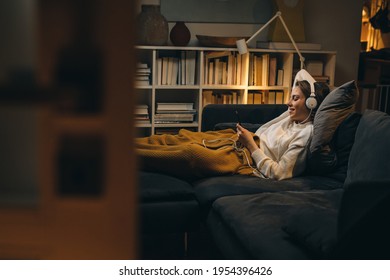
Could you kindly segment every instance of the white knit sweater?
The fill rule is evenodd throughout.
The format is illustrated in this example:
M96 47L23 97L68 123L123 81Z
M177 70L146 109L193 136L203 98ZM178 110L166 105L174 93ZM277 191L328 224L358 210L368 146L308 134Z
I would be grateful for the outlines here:
M305 170L306 162L307 150L313 131L313 127L312 122L307 122L303 124L297 123L291 120L288 111L278 117L263 125L256 131L256 135L260 138L260 145L258 149L252 153L252 157L256 164L258 171L265 177L280 180L293 177L299 175Z

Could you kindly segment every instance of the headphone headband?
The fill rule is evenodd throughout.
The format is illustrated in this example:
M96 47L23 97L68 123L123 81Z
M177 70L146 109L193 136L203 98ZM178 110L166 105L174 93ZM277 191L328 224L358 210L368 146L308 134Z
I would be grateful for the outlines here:
M313 110L314 109L317 107L317 100L315 94L315 90L314 83L316 82L314 78L304 69L301 69L296 75L294 81L293 88L294 88L297 81L299 81L306 80L310 85L311 91L310 95L306 100L306 106L309 110Z
M306 80L310 85L311 91L311 95L315 96L315 90L314 83L316 82L314 78L304 69L301 69L296 75L294 81L293 88L294 88L297 81L299 81Z

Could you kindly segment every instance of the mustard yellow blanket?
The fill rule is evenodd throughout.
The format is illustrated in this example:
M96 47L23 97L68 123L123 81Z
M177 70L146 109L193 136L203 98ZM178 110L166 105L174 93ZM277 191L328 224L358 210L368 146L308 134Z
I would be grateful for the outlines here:
M204 132L193 132L182 128L177 135L154 135L147 137L136 139L136 149L139 157L142 170L156 171L181 177L191 178L194 179L217 175L238 174L253 175L253 169L252 167L253 163L249 151L245 148L240 146L236 132L232 129Z

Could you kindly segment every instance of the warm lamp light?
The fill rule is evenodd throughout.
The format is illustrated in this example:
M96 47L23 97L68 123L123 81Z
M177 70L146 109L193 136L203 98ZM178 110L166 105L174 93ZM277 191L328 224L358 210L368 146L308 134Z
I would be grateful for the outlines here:
M271 23L277 18L279 18L291 41L300 59L301 65L301 69L305 68L304 67L304 62L305 58L303 57L296 44L285 22L282 17L282 15L280 11L278 11L272 18L257 31L247 40L243 39L236 41L237 49L240 54L244 54L248 52L247 44L251 41L261 32Z

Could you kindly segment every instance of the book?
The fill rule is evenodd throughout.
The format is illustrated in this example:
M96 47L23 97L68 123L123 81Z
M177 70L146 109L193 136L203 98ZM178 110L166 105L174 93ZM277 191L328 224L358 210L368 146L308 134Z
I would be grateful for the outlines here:
M148 105L144 104L141 104L136 106L134 114L134 118L137 124L149 124L150 122L148 110Z
M294 45L290 42L282 42L262 41L257 41L256 43L256 47L259 48L267 49L282 50L295 50ZM321 44L313 43L305 43L301 42L296 44L299 50L321 50Z
M212 104L213 102L213 95L212 97L213 91L209 90L203 90L202 93L202 102L203 106L205 106L209 104Z
M269 61L269 78L268 85L270 86L274 86L276 85L277 67L277 58L275 57L271 57Z
M173 76L173 72L174 58L172 57L168 57L168 64L167 75L166 79L167 83L165 84L169 85L172 85Z
M186 85L193 85L195 84L196 66L196 51L186 51L186 76Z
M156 113L159 114L196 114L196 109L188 110L163 110L159 109L161 110L156 110Z
M135 109L135 114L138 115L148 115L148 105L137 105Z
M249 53L246 53L241 55L241 74L240 85L244 85L248 83L248 69L249 57Z
M147 63L143 63L139 62L137 64L135 79L135 85L138 86L146 86L150 85L150 80L151 68L147 66L149 65Z
M157 85L161 85L162 83L162 58L157 58Z
M156 123L171 122L192 122L194 119L194 114L177 114L171 113L173 114L155 114L155 121Z
M214 62L209 62L208 67L208 77L207 77L208 79L207 82L208 80L207 84L213 84L214 80Z
M277 72L277 86L283 86L284 74L284 70L282 69L278 69Z
M171 85L177 85L179 66L179 60L176 58L171 58L172 67L171 72L169 83Z
M230 54L228 57L227 72L227 79L226 84L231 85L233 84L234 78L233 74L234 72L234 55Z
M267 94L266 99L266 103L269 104L283 104L285 103L284 98L284 91L269 91Z
M185 85L186 83L186 52L184 51L183 50L180 54L180 74L181 72L180 79L180 83L181 85Z
M264 104L263 96L263 92L261 91L252 91L248 92L248 97L247 104Z
M161 81L161 85L167 85L168 83L168 67L169 63L168 62L169 58L167 57L163 57L162 60L162 70Z
M157 110L191 110L195 109L193 107L194 103L157 103Z
M255 56L254 59L255 59L254 76L254 85L259 86L263 85L262 84L262 57L260 56Z
M270 59L270 55L268 54L262 54L262 78L261 85L264 86L268 86L269 72Z
M242 59L242 55L241 54L237 54L236 59L236 83L234 84L239 85L241 85L241 68L242 62L241 64Z

